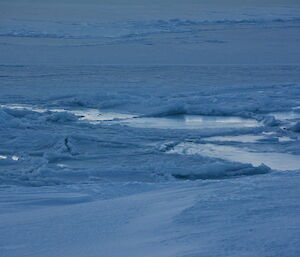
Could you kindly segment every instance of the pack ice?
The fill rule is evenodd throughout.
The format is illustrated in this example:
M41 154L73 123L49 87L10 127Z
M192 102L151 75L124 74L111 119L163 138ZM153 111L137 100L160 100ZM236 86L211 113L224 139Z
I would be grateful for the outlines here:
M145 1L44 0L40 1L1 0L0 8L0 257L186 257L267 257L296 257L300 256L300 38L300 3L295 0L200 1L186 0Z

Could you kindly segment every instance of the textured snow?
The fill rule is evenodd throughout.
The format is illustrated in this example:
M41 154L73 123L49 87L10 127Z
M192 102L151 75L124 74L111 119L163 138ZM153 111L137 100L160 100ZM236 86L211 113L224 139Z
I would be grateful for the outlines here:
M300 179L300 50L300 4L295 0L196 1L192 0L138 1L105 0L41 1L1 0L0 6L0 256L7 257L99 257L147 257L217 257L221 256L296 257L300 256Z

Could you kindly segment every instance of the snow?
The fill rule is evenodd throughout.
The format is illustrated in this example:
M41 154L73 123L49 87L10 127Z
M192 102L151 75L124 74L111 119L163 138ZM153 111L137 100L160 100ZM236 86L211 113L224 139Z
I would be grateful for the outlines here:
M239 256L279 256L298 257L300 253L300 205L299 201L300 153L300 64L299 42L300 6L297 0L249 0L241 2L236 0L188 1L171 0L161 1L81 0L67 1L2 0L0 6L0 257L78 256L83 257L160 256L164 257Z
M9 212L1 214L0 224L3 232L0 236L2 244L1 249L4 256L119 256L227 256L257 256L298 255L299 237L298 201L299 191L299 173L289 173L249 177L232 180L204 181L169 184L158 186L150 185L147 192L108 199L101 199L101 193L97 192L89 195L77 193L67 188L49 189L31 188L22 193L23 189L10 189L7 195L1 193L2 203ZM88 186L76 190L84 193ZM20 206L22 202L26 204L27 210ZM90 199L94 196L100 199ZM114 185L109 186L115 190ZM100 190L99 186L94 188Z

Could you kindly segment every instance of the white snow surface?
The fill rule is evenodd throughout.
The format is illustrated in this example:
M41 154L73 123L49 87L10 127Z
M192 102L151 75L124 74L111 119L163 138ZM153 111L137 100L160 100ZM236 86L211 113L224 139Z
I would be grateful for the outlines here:
M300 3L295 0L244 0L180 1L64 0L60 1L2 0L0 7L0 257L183 257L253 257L300 257L300 47Z

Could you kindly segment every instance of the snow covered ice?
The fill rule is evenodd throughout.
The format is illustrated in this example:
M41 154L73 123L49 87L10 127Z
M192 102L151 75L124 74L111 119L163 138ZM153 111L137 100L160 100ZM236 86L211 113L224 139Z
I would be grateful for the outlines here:
M190 257L249 256L300 257L300 2L295 0L231 0L193 1L167 0L161 1L81 0L43 1L1 0L0 8L0 257Z

